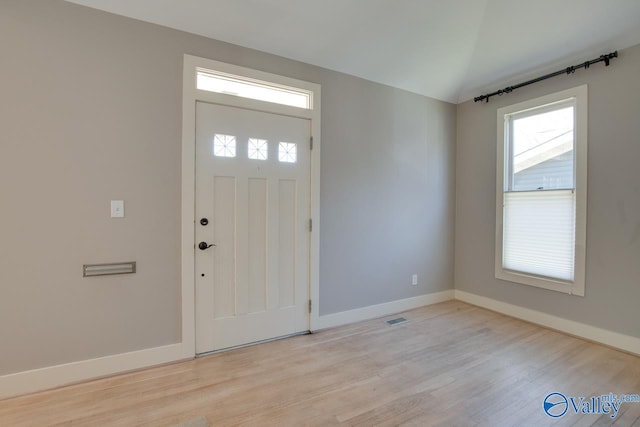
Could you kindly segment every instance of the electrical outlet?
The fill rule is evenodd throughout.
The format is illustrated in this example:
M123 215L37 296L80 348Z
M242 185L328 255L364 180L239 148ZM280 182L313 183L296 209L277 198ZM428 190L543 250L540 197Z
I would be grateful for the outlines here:
M418 276L417 274L413 274L412 279L412 285L418 285Z

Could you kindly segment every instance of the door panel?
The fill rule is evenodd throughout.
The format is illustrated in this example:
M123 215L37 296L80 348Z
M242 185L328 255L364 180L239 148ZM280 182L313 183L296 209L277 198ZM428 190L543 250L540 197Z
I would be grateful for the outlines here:
M235 315L235 223L235 211L236 199L235 195L236 179L232 177L214 177L213 194L213 205L215 209L212 220L214 228L215 241L218 242L216 248L216 256L218 260L218 266L213 271L214 283L219 284L213 288L213 317L218 318Z
M196 208L195 229L196 241L216 245L202 251L196 246L196 353L202 353L308 330L309 324L307 305L309 290L309 235L308 224L310 201L309 195L310 181L309 120L227 106L198 102L196 106ZM208 225L200 225L201 217L209 220Z
M267 224L267 212L268 202L267 179L263 178L249 178L249 207L248 236L249 240L248 273L248 313L254 313L266 310L267 265L268 242L267 239L268 235Z
M279 204L279 222L278 226L279 236L278 254L279 266L278 270L279 274L278 281L279 287L278 300L280 309L295 304L295 226L295 217L296 195L296 183L292 180L279 180L278 184Z

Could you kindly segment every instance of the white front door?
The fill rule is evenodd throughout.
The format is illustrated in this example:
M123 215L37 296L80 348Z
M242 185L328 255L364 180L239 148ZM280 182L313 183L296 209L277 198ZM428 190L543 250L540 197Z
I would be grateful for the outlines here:
M196 349L199 354L309 330L308 302L309 298L310 137L310 120L228 106L196 102L196 202L195 211Z

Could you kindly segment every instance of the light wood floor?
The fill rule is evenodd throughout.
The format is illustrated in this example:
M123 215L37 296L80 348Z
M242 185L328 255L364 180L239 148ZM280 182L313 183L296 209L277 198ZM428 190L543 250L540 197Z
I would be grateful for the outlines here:
M624 403L614 421L605 416L568 414L558 420L551 419L542 411L542 401L547 394L556 391L575 396L640 393L640 358L455 301L451 301L403 313L410 323L389 327L379 319L206 357L195 360L118 376L33 395L0 401L0 426L148 426L169 426L202 416L212 425L299 426L396 426L542 426L551 425L600 426L640 426L640 403Z

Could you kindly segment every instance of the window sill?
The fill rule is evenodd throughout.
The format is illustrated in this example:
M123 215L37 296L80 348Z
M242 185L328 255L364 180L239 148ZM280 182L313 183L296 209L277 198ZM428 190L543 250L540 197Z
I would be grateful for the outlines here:
M500 267L497 267L495 273L495 277L502 280L536 287L576 296L584 296L584 285L580 286L580 283L560 280L555 280L551 278L546 278L513 271L509 270L505 270Z

